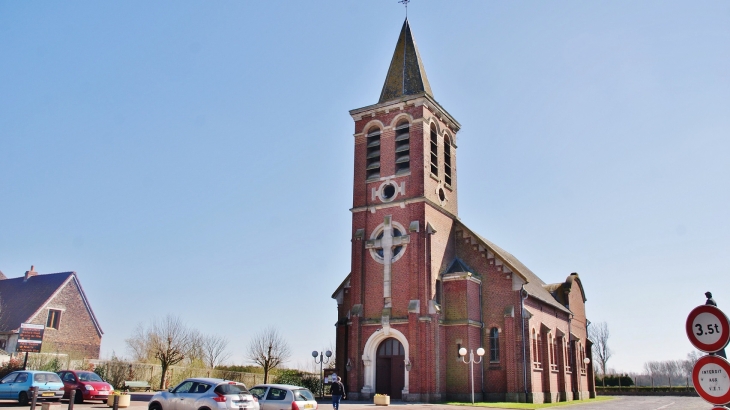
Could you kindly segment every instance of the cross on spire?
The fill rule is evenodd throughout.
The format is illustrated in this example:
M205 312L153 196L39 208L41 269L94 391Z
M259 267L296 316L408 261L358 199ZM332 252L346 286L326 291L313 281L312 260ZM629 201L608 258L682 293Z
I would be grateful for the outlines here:
M404 4L406 12L406 19L407 17L407 11L408 3L412 0L401 0L397 3Z

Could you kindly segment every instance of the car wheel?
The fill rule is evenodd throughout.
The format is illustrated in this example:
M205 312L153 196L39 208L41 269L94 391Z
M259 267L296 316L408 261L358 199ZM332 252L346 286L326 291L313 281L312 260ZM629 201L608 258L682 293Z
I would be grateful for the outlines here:
M84 402L83 393L81 390L77 390L74 399L74 403L78 404L82 404Z
M148 408L150 410L162 410L162 406L159 403L155 402L153 403L151 403Z
M21 392L20 392L18 397L18 401L20 405L24 406L29 404L29 400L27 392L23 391Z

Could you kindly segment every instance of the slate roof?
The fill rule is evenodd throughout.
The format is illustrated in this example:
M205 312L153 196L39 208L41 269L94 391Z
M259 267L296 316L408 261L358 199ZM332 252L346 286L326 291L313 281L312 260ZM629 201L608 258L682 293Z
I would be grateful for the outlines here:
M562 311L569 313L571 311L564 306L545 288L546 284L534 273L515 257L511 254L490 241L473 232L462 223L457 220L457 224L463 229L467 231L476 238L484 244L482 245L490 250L503 261L515 273L522 277L525 282L524 288L530 296L557 308Z
M90 306L81 286L76 277L75 272L62 272L31 276L26 281L24 276L16 278L0 280L0 299L2 303L4 312L0 317L0 331L7 332L19 329L21 324L31 319L70 278L75 280L83 300L100 335L103 333Z
M445 273L449 273L466 272L475 273L465 265L462 261L457 258L456 258L452 263Z
M391 62L381 94L379 99L379 103L395 99L407 95L413 95L426 92L425 93L433 97L431 89L415 40L412 35L408 20L406 19L403 25Z

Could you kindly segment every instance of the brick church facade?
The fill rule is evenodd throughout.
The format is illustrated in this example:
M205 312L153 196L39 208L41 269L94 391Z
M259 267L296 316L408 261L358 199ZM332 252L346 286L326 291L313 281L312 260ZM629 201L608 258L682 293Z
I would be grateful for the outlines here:
M395 400L432 402L448 399L470 399L469 367L457 353L462 346L475 354L481 346L486 350L481 362L473 367L476 399L539 402L571 401L595 396L591 344L587 338L586 299L579 275L572 273L561 283L547 284L512 255L468 228L458 217L456 136L461 126L434 98L407 19L403 26L378 104L349 111L355 123L355 153L352 219L352 270L332 296L337 302L336 364L351 398L366 399L377 393L389 394Z

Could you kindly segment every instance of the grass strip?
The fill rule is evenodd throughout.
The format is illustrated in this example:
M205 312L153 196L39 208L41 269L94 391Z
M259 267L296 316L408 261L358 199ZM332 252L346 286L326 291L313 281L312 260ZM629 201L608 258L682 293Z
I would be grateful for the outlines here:
M566 402L550 403L537 404L529 403L499 402L496 403L492 402L478 402L473 405L475 407L496 408L503 409L539 409L557 407L577 406L584 404L606 401L614 399L616 397L606 396L598 396L597 398L585 400L579 400ZM456 402L447 402L448 405L468 406L472 406L472 403Z

